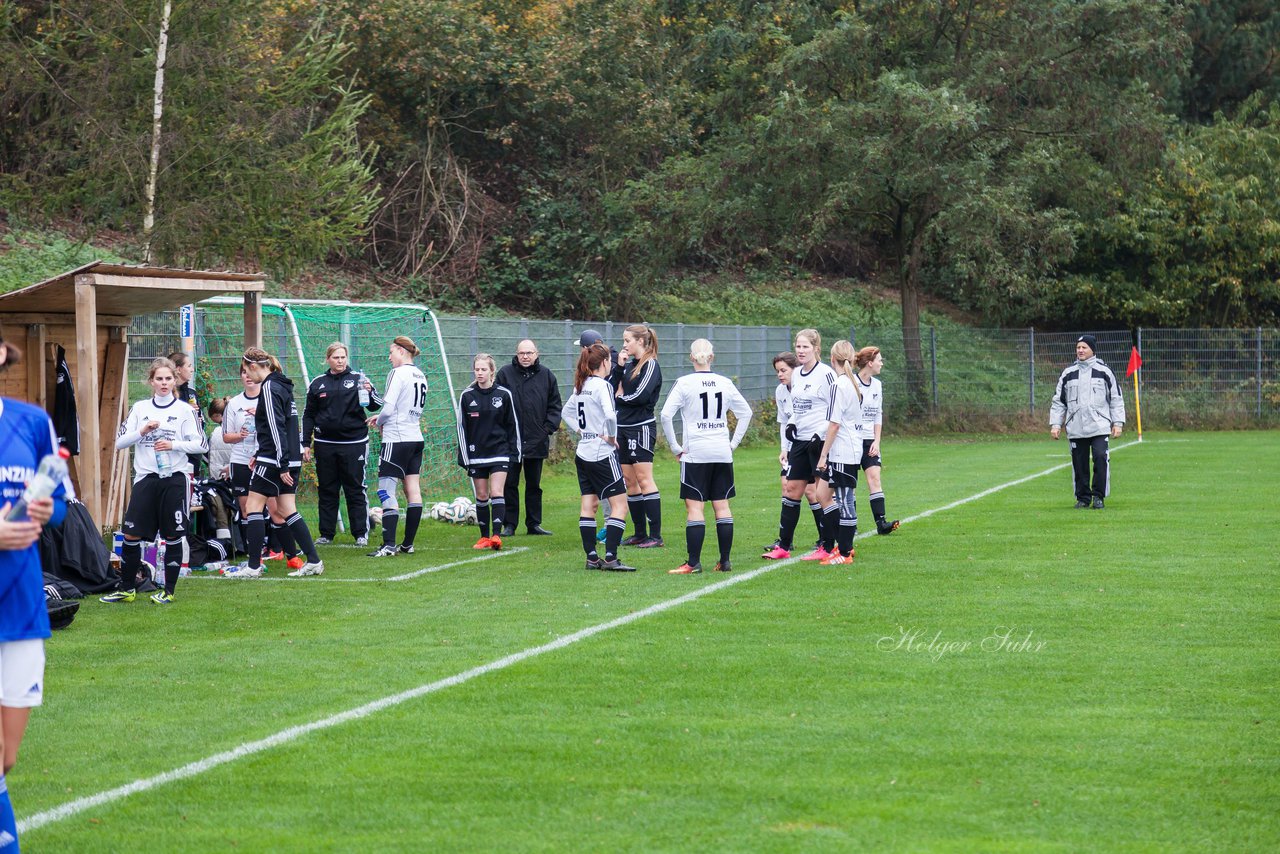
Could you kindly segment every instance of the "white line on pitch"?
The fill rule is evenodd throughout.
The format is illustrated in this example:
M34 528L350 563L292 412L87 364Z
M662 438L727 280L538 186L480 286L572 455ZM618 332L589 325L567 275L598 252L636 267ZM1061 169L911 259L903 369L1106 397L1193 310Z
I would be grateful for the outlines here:
M92 795L80 798L27 817L18 822L19 833L26 833L91 809L170 783L193 777L223 765L294 741L306 735L367 717L377 712L466 682L549 652L555 651L602 633L663 612L799 561L798 556L771 563L708 585L612 620L583 629L545 644L529 648L451 676L382 698L325 718L288 728L271 735L168 771ZM903 519L904 524L925 518L1069 467L1069 462L988 489L971 496ZM1114 450L1135 445L1137 441L1118 446ZM863 532L858 539L874 535L869 532Z
M298 578L276 575L268 575L253 579L240 579L206 574L187 576L191 578L200 578L217 579L228 583L237 582L253 582L268 581L305 583L330 582L360 583L405 581L428 574L459 566L493 559L528 551L530 547L516 547L495 552L491 552L441 565L428 567L404 574L382 578L375 577L363 578L355 578L324 576L312 576L304 578Z

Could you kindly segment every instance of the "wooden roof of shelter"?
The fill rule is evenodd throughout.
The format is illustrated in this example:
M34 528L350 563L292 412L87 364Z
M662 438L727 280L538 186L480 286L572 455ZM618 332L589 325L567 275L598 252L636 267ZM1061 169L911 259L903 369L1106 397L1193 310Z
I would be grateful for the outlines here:
M170 310L214 296L239 293L244 298L245 344L261 345L261 297L267 276L223 271L201 271L149 266L135 266L96 261L24 288L0 295L0 321L5 337L19 343L25 327L26 372L5 379L20 386L21 396L51 407L49 389L52 372L47 352L56 343L64 344L72 374L80 426L81 451L74 468L79 496L99 524L116 524L128 483L127 453L117 454L112 440L126 408L127 329L134 316Z

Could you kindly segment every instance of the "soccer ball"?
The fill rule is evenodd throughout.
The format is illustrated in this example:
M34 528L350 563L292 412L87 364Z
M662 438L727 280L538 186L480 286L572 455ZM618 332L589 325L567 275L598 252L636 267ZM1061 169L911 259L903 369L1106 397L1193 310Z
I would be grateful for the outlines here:
M450 504L448 513L446 518L451 522L455 524L465 524L469 521L474 522L476 513L474 503L469 499L463 496L458 496Z
M369 509L368 515L370 526L370 528L382 526L381 525L383 514L383 508L379 506L374 506Z
M447 521L447 515L451 506L449 502L441 501L434 503L428 512L430 518L437 521Z

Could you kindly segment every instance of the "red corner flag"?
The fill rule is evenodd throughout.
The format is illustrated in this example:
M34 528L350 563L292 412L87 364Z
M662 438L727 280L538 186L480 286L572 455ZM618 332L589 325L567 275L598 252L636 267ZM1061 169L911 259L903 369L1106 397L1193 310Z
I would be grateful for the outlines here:
M1142 360L1136 346L1132 346L1131 353L1126 372L1126 378L1131 376L1142 366Z

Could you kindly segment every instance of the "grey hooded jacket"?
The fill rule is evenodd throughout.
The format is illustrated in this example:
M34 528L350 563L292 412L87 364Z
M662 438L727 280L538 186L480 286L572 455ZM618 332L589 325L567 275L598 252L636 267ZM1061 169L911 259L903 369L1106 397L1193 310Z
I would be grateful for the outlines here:
M1112 426L1125 423L1125 409L1120 387L1112 371L1101 359L1094 356L1086 360L1076 362L1062 372L1050 408L1049 427L1063 426L1069 439L1084 438L1110 434Z

